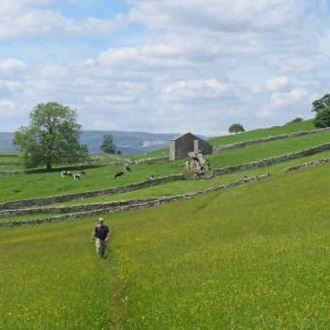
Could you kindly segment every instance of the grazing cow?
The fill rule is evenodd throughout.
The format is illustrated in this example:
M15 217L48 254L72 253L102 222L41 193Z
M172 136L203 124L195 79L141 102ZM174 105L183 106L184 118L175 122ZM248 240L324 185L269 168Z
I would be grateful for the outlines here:
M131 172L131 169L128 164L125 164L124 169L126 171Z
M64 178L70 176L72 176L72 173L71 172L66 170L62 170L61 173L61 177Z
M77 172L73 174L74 181L75 180L79 180L87 173L83 170L78 172Z
M117 171L114 175L114 179L118 179L116 178L120 177L124 175L124 172L122 171L118 172Z
M73 177L75 181L76 180L80 180L82 178L82 174L80 173L74 173Z

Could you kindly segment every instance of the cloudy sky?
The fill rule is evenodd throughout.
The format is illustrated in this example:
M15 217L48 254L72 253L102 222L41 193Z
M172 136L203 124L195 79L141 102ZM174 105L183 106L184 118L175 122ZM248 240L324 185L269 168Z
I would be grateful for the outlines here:
M0 0L0 132L14 132L21 126L29 126L29 113L36 104L55 101L78 110L78 121L84 130L102 130L139 131L157 133L191 133L212 136L228 134L228 126L238 122L247 130L284 124L298 117L305 119L313 118L311 102L330 91L330 0L100 0Z

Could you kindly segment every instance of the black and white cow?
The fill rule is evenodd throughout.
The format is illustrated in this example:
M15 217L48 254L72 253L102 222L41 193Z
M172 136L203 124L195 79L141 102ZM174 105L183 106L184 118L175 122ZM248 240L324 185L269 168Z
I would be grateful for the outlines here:
M68 177L72 177L72 173L71 172L66 170L62 170L61 173L61 177L63 178Z
M124 172L122 171L118 171L120 172L116 172L114 175L114 179L116 179L124 175Z

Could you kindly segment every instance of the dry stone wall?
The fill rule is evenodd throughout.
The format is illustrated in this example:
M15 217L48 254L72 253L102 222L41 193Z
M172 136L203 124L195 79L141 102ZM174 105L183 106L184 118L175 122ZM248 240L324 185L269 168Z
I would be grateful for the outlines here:
M62 215L39 219L16 221L6 221L0 222L0 226L14 226L26 224L36 224L46 222L53 222L81 218L81 217L94 216L101 213L106 213L122 211L133 209L149 207L156 205L188 199L204 194L222 189L226 189L253 181L264 179L270 176L270 173L264 175L248 178L244 177L243 179L227 184L217 186L207 189L188 194L146 199L121 201L105 203L86 204L71 206L42 208L41 206L49 204L63 202L101 195L114 194L135 190L167 182L186 179L183 174L173 175L166 177L157 178L126 186L111 188L98 191L89 192L44 198L2 203L0 205L0 217L7 217L15 215L45 214L46 213ZM262 160L239 165L215 169L213 171L213 177L224 174L260 167L264 167L294 159L326 151L330 149L330 143L326 143L315 147ZM302 164L299 166L288 168L292 170L308 166L323 164L330 162L329 158L316 162L310 162Z
M320 165L327 164L330 162L330 158L326 158L324 159L323 159L307 162L300 164L295 165L287 168L285 171L286 172L295 171L293 170L298 170L310 167L318 166Z
M291 160L302 157L311 155L330 150L330 143L328 143L307 149L297 152L290 153L261 160L248 163L221 168L215 169L213 171L213 175L215 176L241 171L247 170L260 167L264 167Z
M216 153L224 150L228 150L245 147L248 146L266 142L269 142L281 139L298 137L310 134L314 134L319 133L330 130L330 128L325 128L323 129L319 129L304 131L300 131L289 134L284 134L271 136L263 138L245 141L236 143L217 146L213 146L213 153Z
M83 217L94 216L99 214L110 213L135 209L151 207L157 205L185 200L189 199L209 193L238 186L244 184L261 180L269 177L269 173L268 174L262 175L251 177L245 177L240 180L225 184L219 185L203 190L187 194L178 195L155 198L136 200L132 200L117 202L101 203L84 205L80 205L68 207L49 208L14 210L1 211L1 215L14 215L41 213L66 213L65 215L59 216L55 216L39 219L14 221L8 222L0 222L0 227L11 226L30 225L51 222L57 222L67 220L78 219Z
M6 210L24 208L31 208L49 204L65 202L92 197L122 193L136 190L156 185L165 183L184 179L184 174L177 174L164 177L155 178L152 180L147 180L142 182L134 183L130 185L122 186L94 191L72 194L56 196L52 196L44 198L37 198L15 201L0 203L0 210Z

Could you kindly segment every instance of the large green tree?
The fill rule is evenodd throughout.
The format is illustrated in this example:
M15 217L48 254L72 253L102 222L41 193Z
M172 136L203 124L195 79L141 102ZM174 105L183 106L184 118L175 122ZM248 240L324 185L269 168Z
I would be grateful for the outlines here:
M103 136L103 140L101 145L100 148L104 153L109 154L115 154L116 150L116 146L113 141L113 135L111 134L106 134L104 135Z
M319 99L313 101L312 104L313 108L312 111L316 112L316 114L313 121L314 126L318 128L323 128L330 127L330 94L325 94L324 96Z
M314 100L312 103L313 109L311 110L317 113L322 110L330 106L330 94L325 94L324 96L319 99Z
M229 133L235 133L244 132L245 130L243 126L244 125L242 125L238 123L235 123L231 125L228 129Z
M45 166L47 170L51 170L53 165L74 163L85 160L88 156L88 150L87 145L80 144L81 126L76 122L77 112L67 106L64 106L56 102L49 102L39 104L33 108L30 114L30 125L21 127L15 133L13 142L22 154L23 162L27 168L31 168L41 166Z
M315 117L314 118L313 123L316 128L323 128L330 127L330 106L328 106L317 112Z

